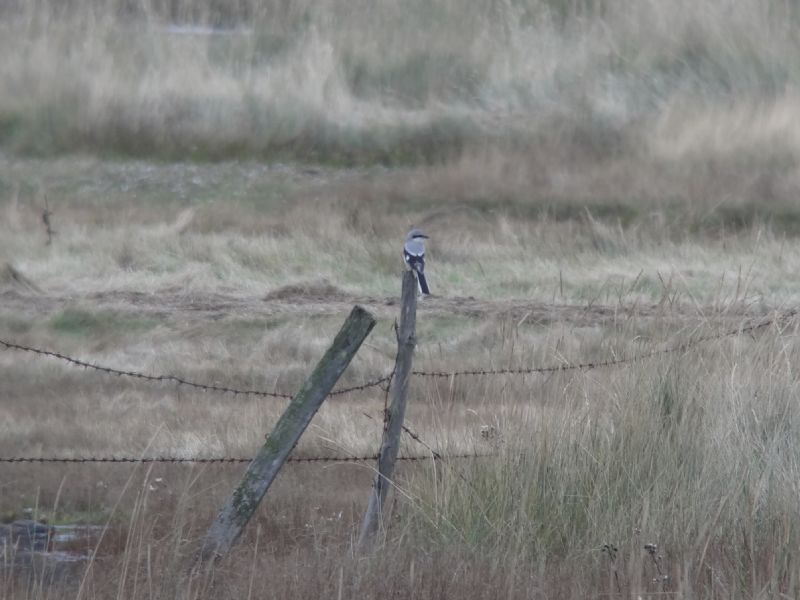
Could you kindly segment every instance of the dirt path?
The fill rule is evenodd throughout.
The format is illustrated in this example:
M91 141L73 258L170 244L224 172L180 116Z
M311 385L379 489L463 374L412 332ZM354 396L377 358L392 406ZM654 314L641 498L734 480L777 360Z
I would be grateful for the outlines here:
M288 287L266 296L238 296L234 294L167 291L152 293L129 291L109 291L78 295L32 293L10 290L0 292L0 310L24 319L47 317L68 308L78 308L86 310L111 310L130 315L163 319L202 320L218 320L232 318L266 318L280 316L338 315L347 313L354 304L360 304L381 318L392 319L398 315L397 298L350 295L334 289L322 290ZM419 303L418 314L441 317L458 316L479 319L507 319L533 324L569 323L575 326L607 325L632 318L703 321L707 319L732 320L763 316L768 312L766 307L741 304L727 307L699 306L685 304L591 305L587 306L550 304L525 301L521 299L492 301L466 297L429 297Z

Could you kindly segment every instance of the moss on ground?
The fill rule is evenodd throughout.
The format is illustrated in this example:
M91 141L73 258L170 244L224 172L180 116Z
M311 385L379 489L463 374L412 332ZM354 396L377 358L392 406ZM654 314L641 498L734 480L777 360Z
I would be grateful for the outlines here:
M132 317L109 311L98 311L92 312L80 309L69 308L52 317L48 322L49 328L56 333L73 336L88 337L97 336L112 333L125 333L142 332L152 329L158 325L158 321L140 317Z

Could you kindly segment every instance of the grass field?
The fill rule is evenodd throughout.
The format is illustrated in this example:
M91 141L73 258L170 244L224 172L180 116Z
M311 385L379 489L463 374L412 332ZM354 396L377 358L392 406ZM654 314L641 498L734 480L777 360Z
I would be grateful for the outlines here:
M510 1L469 8L454 0L394 2L110 2L30 3L7 0L0 9L0 338L120 369L178 376L213 385L293 393L316 362L355 303L375 313L378 323L339 385L355 385L387 374L393 368L403 234L414 225L430 234L427 265L433 296L419 302L415 369L426 371L517 369L610 360L678 347L677 351L614 367L540 374L412 379L407 423L437 453L492 455L481 459L400 463L381 545L373 556L358 556L354 544L372 479L374 463L287 464L233 554L207 580L188 571L202 535L243 471L244 465L0 464L0 512L5 522L24 518L107 526L74 551L96 550L95 558L41 570L6 559L0 575L1 598L587 598L591 597L792 598L800 596L798 477L800 459L795 306L800 302L800 205L797 9L796 2ZM235 396L109 376L15 350L0 351L0 456L251 456L282 412L285 400ZM380 444L384 391L372 388L328 400L294 451L295 457L373 455ZM425 457L431 450L405 437L402 454ZM47 205L54 234L49 245L41 215ZM686 350L681 344L713 337Z

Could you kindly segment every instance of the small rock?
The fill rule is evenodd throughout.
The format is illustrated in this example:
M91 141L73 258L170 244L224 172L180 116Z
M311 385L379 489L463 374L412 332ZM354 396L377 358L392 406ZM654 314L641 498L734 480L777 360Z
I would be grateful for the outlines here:
M14 546L18 551L39 552L43 552L47 551L49 543L53 536L54 529L45 523L38 522L33 520L19 520L7 525L0 525L0 544L5 544L8 546Z

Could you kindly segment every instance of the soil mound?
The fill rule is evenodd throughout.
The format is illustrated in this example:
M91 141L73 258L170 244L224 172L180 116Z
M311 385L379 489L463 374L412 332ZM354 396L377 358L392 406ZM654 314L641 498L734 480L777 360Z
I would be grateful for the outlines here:
M346 300L350 297L347 293L326 281L322 281L295 284L284 286L270 292L264 297L264 301L342 301Z

